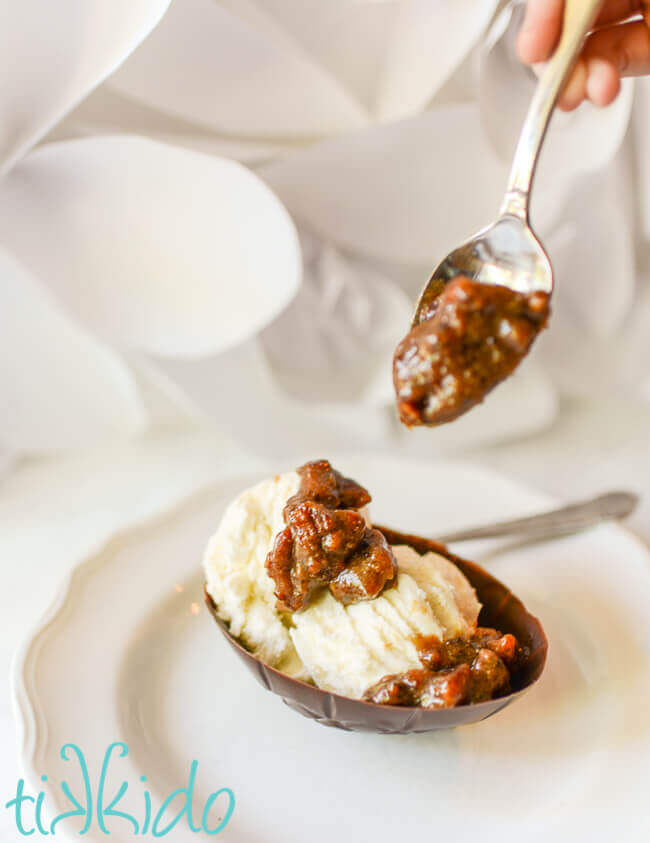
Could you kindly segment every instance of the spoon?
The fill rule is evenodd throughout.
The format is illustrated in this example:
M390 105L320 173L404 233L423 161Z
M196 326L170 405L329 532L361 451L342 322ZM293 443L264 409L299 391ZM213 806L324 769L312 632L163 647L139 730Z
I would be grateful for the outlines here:
M493 538L505 536L520 536L532 540L549 539L575 533L607 520L625 518L635 510L639 500L638 496L629 492L611 492L583 502L567 506L538 515L497 523L476 528L466 529L435 538L444 544L486 538Z
M565 0L563 31L557 48L544 70L534 95L517 145L507 190L496 222L453 251L439 264L420 296L412 323L414 327L426 318L432 301L438 297L447 283L460 274L482 283L505 286L519 293L527 294L538 291L550 294L553 288L553 270L547 254L529 224L529 202L532 183L542 144L556 103L565 82L577 59L585 37L595 22L602 0Z

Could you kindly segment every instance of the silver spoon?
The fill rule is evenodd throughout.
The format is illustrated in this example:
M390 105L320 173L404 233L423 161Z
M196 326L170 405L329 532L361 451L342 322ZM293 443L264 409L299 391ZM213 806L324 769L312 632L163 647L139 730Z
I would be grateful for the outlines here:
M578 56L586 35L594 23L603 0L565 0L564 24L561 39L555 52L545 68L533 97L518 143L506 193L496 222L453 251L438 265L420 297L413 320L413 327L420 323L423 310L441 293L446 283L460 274L483 283L501 285L524 294L539 291L551 294L553 287L553 272L549 258L529 224L529 198L537 161L553 110L563 86Z
M435 538L445 544L477 539L511 536L518 536L532 540L547 539L571 534L581 531L604 521L625 518L635 510L639 500L638 496L629 492L611 492L584 502L567 506L539 515L496 523L480 527L465 529Z

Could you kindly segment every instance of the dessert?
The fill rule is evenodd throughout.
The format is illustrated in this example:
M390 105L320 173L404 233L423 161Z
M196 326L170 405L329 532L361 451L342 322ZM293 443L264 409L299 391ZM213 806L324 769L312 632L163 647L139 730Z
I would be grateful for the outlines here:
M428 550L426 539L420 553L418 541L400 542L391 531L371 526L367 508L371 496L359 484L339 474L323 459L291 472L270 478L243 492L229 505L205 552L204 565L208 603L233 636L258 660L292 678L302 680L328 692L381 705L419 707L427 709L455 707L507 695L527 654L513 635L477 626L481 605L470 582L450 557Z
M400 420L408 426L442 424L453 420L483 400L486 394L512 373L529 350L536 336L546 325L549 314L549 295L542 292L523 294L502 286L481 283L459 275L438 290L424 304L420 321L399 344L394 355L393 375Z

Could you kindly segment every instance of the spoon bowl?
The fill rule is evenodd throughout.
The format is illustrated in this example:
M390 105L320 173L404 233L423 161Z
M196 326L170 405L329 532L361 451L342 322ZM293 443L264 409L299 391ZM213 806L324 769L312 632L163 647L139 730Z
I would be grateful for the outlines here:
M510 214L504 214L494 223L454 250L438 265L422 293L417 305L412 324L413 328L426 318L433 300L439 296L445 285L456 277L462 275L481 283L505 286L517 292L526 294L538 291L550 294L553 288L553 272L550 260L540 242L524 219Z

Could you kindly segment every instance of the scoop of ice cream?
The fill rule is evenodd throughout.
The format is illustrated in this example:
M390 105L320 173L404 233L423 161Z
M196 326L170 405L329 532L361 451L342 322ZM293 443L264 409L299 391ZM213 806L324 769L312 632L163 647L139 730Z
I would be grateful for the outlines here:
M217 530L207 546L204 561L207 590L215 602L219 616L229 625L230 631L259 659L294 677L312 680L321 688L356 698L383 676L421 667L413 637L434 635L442 639L467 635L475 627L480 607L473 589L458 568L445 558L432 553L421 556L409 546L393 547L399 570L397 582L373 599L344 606L325 588L305 610L291 614L278 612L274 583L264 565L276 537L285 527L283 510L289 498L297 493L300 483L299 474L292 472L272 477L243 492L227 507ZM366 508L359 510L369 524Z
M296 472L288 472L263 481L240 494L226 509L216 532L210 540L204 558L207 591L215 602L220 617L229 624L231 634L240 639L253 654L265 662L295 676L305 675L305 671L297 656L286 625L276 608L273 583L265 569L266 558L276 536L284 527L283 510L288 499L299 491L300 478Z
M300 658L317 685L326 690L348 696L359 697L383 676L421 667L414 641L415 636L435 636L442 639L467 636L475 626L480 607L473 588L454 564L432 552L422 556L408 546L393 547L400 572L396 586L387 589L374 600L343 607L330 594L324 593L305 612L293 615L294 626L290 634Z
M401 546L392 548L398 562L399 571L410 575L425 593L426 597L443 629L445 638L461 637L476 626L481 607L474 589L463 574L451 561L440 555L432 552L421 555L409 546Z
M365 690L387 674L398 673L421 666L413 639L417 635L432 635L441 636L442 632L423 591L408 574L399 574L397 584L372 601L344 606L326 591L304 612L294 616L295 628L290 631L299 656L315 683L323 689L355 698L361 697Z

